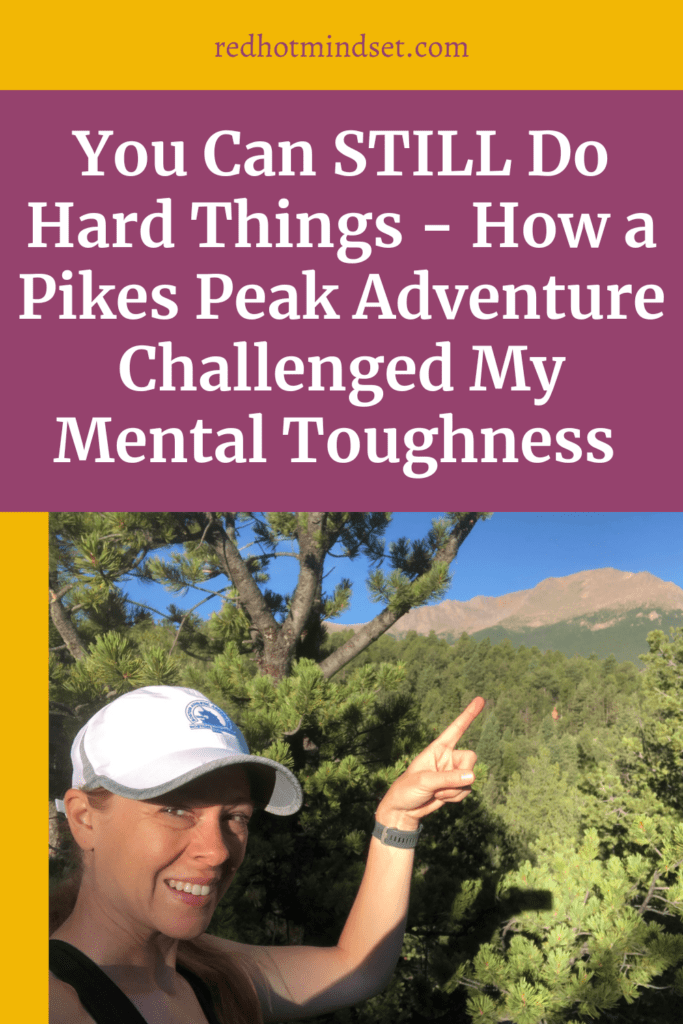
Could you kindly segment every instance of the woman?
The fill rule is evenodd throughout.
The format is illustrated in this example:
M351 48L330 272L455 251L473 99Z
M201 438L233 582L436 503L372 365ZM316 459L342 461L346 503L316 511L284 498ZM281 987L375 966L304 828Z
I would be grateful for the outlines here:
M130 692L101 710L81 729L72 746L73 782L62 804L81 857L82 873L71 883L75 898L63 909L51 943L51 1024L254 1024L298 1019L328 1012L369 998L388 983L400 953L406 916L414 850L421 829L420 820L445 803L459 803L470 792L476 753L452 749L485 704L477 697L446 731L417 757L379 803L363 880L337 946L329 948L301 946L255 947L205 935L215 907L226 892L245 855L249 819L256 806L281 816L295 813L302 804L301 788L292 772L276 762L249 754L245 740L228 715L195 690L153 685Z

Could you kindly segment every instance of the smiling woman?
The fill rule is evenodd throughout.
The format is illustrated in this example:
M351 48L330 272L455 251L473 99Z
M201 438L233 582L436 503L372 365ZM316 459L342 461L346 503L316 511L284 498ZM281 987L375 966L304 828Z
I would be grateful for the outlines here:
M412 853L421 829L420 819L447 802L460 802L470 791L476 754L452 749L485 702L479 698L409 766L380 802L364 878L339 942L333 947L255 947L205 935L215 908L227 891L246 853L250 815L256 807L281 816L296 813L303 800L297 777L275 761L250 754L242 734L226 713L193 689L153 685L134 690L101 709L81 730L72 745L73 783L61 803L80 855L80 868L56 895L50 956L52 1024L159 1024L254 1024L312 1016L355 1003L379 991L390 979L401 947L412 868Z
M237 766L214 771L208 778L184 786L157 800L137 801L119 797L102 788L89 792L74 789L68 793L66 805L73 834L85 861L97 834L99 856L97 874L89 870L81 876L77 900L69 919L53 935L62 943L77 943L78 932L85 930L91 940L98 925L91 906L100 907L104 885L108 895L107 926L124 933L132 923L138 934L161 935L178 941L179 995L187 1000L188 1020L203 1020L197 1012L196 1000L210 1021L216 1019L206 1012L202 989L188 969L200 957L199 975L204 976L215 954L193 941L207 927L215 906L225 893L246 852L249 819L254 809L247 772ZM253 988L232 957L223 954L215 982L226 1020L240 1022L260 1019ZM103 965L104 973L138 1006L137 998L144 994L144 971L140 962L132 972L116 961ZM68 958L65 973L58 975L75 989L82 1004L83 994L74 980ZM157 977L172 980L169 963L156 961ZM59 944L56 949L63 961L71 951ZM135 991L127 990L126 981L134 975ZM73 1007L69 1007L68 1020L73 1020ZM194 1001L185 981L194 989Z

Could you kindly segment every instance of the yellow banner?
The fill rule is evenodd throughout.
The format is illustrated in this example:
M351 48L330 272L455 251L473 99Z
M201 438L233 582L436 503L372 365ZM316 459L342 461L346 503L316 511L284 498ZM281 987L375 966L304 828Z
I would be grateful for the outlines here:
M287 5L269 0L257 5L210 2L196 5L128 0L102 5L76 0L67 6L40 1L7 14L0 86L11 89L469 89L671 89L681 87L681 4L663 0L648 3L583 0L557 6L540 0L514 4L506 0L490 0L486 4L432 3L405 9L394 3L347 2L328 12L318 3Z

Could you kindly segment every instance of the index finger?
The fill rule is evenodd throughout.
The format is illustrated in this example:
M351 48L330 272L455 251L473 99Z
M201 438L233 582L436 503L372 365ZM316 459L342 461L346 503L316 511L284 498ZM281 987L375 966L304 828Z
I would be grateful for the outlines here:
M444 731L435 742L453 747L463 735L474 720L480 713L483 709L486 703L484 697L476 696L467 707Z

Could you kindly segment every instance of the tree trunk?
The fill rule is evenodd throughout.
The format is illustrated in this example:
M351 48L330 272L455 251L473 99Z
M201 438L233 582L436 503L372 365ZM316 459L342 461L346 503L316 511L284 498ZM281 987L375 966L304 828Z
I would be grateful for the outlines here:
M87 655L68 613L62 604L60 595L50 591L50 613L52 621L60 634L70 653L75 660L81 660Z

